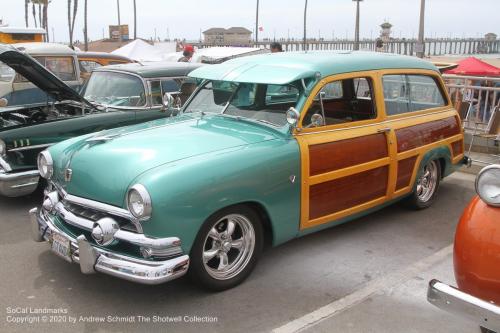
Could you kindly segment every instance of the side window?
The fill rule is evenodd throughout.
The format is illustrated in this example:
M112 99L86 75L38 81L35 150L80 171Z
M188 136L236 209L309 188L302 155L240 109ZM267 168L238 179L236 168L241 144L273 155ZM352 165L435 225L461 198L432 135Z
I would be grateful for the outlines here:
M383 77L384 96L386 112L388 116L402 114L409 112L418 111L447 105L445 99L436 81L433 77L425 75L387 75Z
M383 86L386 115L395 115L408 112L410 110L409 89L407 81L405 75L385 75L383 78Z
M446 106L445 100L439 88L435 79L429 76L421 75L408 75L408 79L410 87L410 111L416 111L443 106Z
M180 88L180 82L174 79L164 79L161 81L161 85L163 93L170 92L170 93L175 92L179 92Z
M326 125L334 125L372 119L376 118L377 113L373 99L373 84L371 79L367 77L361 77L335 81L326 84L314 98L312 103L303 119L302 127L312 127Z
M156 106L158 105L162 105L162 95L163 97L161 83L160 81L150 81L151 96L152 100L152 105Z
M46 68L52 72L63 81L76 81L76 73L72 57L60 57L46 56L45 59L45 64Z
M97 68L102 66L101 64L95 61L87 60L80 60L79 62L80 66L80 70L83 72L87 72L89 73L93 70Z

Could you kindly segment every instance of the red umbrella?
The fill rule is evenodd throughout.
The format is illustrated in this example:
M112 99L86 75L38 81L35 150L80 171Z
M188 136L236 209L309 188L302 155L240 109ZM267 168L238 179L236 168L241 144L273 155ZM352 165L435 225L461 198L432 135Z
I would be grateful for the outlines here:
M500 68L494 66L480 60L474 57L470 57L458 62L458 67L444 72L447 74L466 75L475 76L500 76Z

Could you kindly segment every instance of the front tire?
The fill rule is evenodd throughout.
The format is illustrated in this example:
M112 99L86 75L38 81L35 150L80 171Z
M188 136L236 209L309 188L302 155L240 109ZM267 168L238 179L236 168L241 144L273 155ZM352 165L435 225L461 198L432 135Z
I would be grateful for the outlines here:
M441 171L440 164L438 160L431 160L424 166L421 173L418 177L416 181L415 188L413 192L407 200L407 205L411 208L419 210L424 209L432 205L434 201L437 194L440 182L441 176Z
M197 283L210 290L220 291L232 288L245 280L254 268L263 249L263 232L261 220L253 210L243 205L237 205L222 210L214 214L204 223L197 236L191 252L190 275Z

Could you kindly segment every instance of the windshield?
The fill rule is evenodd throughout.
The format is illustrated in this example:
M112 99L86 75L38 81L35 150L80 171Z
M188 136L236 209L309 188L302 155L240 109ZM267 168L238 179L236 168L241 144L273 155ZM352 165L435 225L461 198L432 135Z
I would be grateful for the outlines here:
M146 105L146 97L143 82L139 77L127 74L114 72L101 72L93 72L84 89L83 97L91 102L109 106L122 107L138 107Z
M291 107L295 107L299 98L301 86L298 82L284 85L275 85L248 83L240 83L221 81L210 81L201 87L197 94L186 107L184 112L199 112L220 113L254 120L270 124L276 126L283 126L287 124L286 117L286 111Z

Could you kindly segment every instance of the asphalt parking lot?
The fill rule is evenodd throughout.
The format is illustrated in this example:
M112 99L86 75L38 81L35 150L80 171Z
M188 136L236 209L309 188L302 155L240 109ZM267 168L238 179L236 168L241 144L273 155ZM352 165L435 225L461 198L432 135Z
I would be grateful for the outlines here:
M427 281L434 277L453 284L451 248L456 223L465 205L474 194L473 185L474 175L455 173L442 183L437 200L431 208L421 211L409 211L399 205L393 205L361 219L305 237L266 251L256 269L247 281L238 287L221 293L210 293L193 286L187 277L159 286L142 286L102 275L81 275L78 265L70 265L52 254L46 244L31 241L28 220L28 210L41 202L41 198L0 199L0 275L1 285L0 311L3 311L0 328L4 332L36 331L67 332L71 330L90 332L154 331L181 332L263 332L267 331L290 332L299 330L314 332L477 332L477 327L445 313L426 302ZM56 315L12 313L24 310L30 312L39 309L61 309L62 313ZM34 321L29 324L23 320Z

